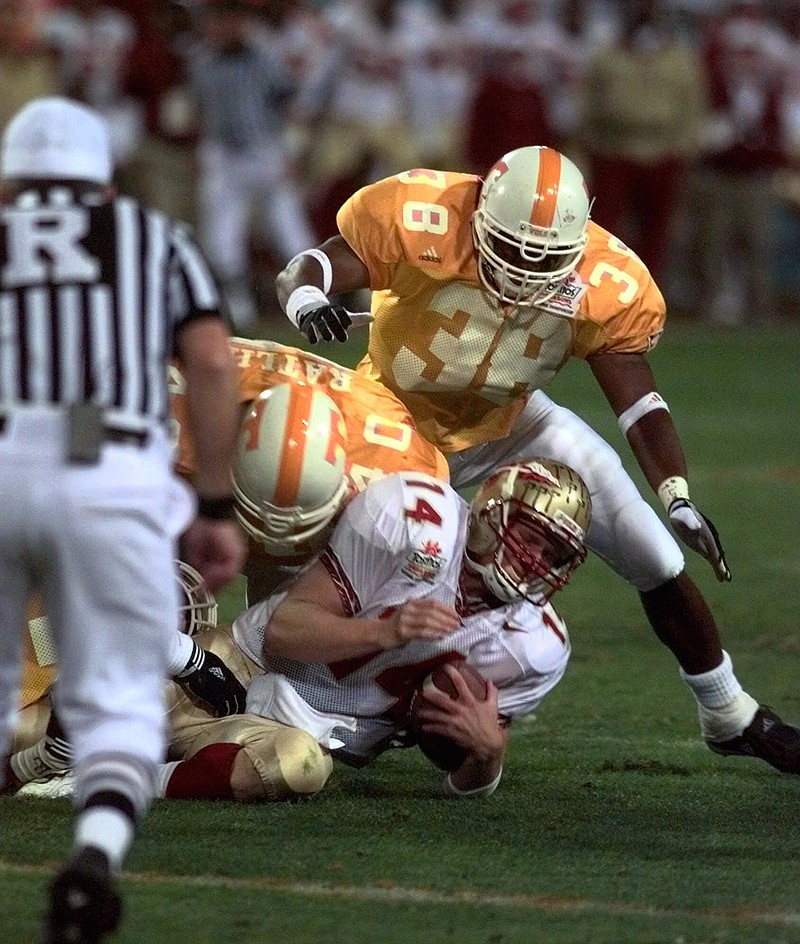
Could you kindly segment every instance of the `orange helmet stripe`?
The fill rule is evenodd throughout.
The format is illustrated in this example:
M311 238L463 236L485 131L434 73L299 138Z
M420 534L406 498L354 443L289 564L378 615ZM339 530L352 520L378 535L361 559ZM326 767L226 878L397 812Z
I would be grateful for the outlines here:
M307 434L311 420L312 409L314 400L314 388L306 384L292 384L289 393L289 400L274 499L276 505L282 507L292 507L296 505L303 467L303 463L307 442Z
M539 153L539 170L530 222L534 225L545 228L553 227L555 216L558 192L561 174L561 157L558 152L550 148L540 148Z

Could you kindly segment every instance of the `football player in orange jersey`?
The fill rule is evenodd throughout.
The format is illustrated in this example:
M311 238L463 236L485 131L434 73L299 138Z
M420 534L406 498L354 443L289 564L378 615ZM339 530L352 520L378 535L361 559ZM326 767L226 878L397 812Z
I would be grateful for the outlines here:
M264 598L278 583L322 547L344 502L377 477L403 470L423 472L446 481L450 475L444 455L418 432L409 411L387 387L319 356L270 341L233 338L231 344L239 374L239 397L244 410L233 475L237 518L250 538L246 572L250 598ZM174 367L170 376L171 406L178 441L177 470L190 479L194 468L193 449L186 432L183 384L179 369ZM272 462L274 450L280 450L281 462Z
M671 649L697 702L702 736L714 752L760 757L779 770L800 774L800 733L741 689L707 603L685 571L682 551L624 470L616 452L574 413L554 403L542 390L570 357L586 359L646 477L662 503L674 532L691 548L708 559L719 581L731 579L717 531L690 499L686 459L665 399L659 393L646 354L660 338L665 319L664 298L641 260L613 235L589 219L590 200L581 171L563 155L548 147L523 147L502 156L485 177L425 169L409 170L360 189L341 207L337 219L340 234L294 258L277 277L277 294L289 318L311 341L347 338L352 319L335 296L361 289L372 289L370 344L357 372L385 384L407 406L422 434L448 455L452 484L458 488L479 482L494 467L532 455L546 456L576 468L589 486L595 513L587 544L639 592L646 615L659 639Z

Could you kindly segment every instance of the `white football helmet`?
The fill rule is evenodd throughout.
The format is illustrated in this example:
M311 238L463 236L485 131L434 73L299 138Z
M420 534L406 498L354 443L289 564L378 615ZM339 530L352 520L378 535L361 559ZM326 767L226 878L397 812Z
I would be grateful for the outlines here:
M179 631L191 636L204 630L217 627L217 601L207 588L201 575L190 565L180 560L175 560L179 590Z
M321 388L303 383L284 383L264 391L254 401L240 428L233 470L233 485L236 517L246 532L274 557L291 559L308 555L321 547L327 538L332 521L348 493L345 465L346 426L341 411Z
M586 556L585 536L591 522L591 500L588 489L579 475L570 468L552 460L536 458L517 464L502 467L490 476L478 490L471 504L465 562L467 568L481 575L487 588L500 600L512 603L522 597L542 606L555 592L563 587Z
M577 266L588 240L587 226L590 212L590 202L584 178L577 166L565 156L548 147L530 146L516 149L503 156L490 170L482 186L477 210L473 216L473 235L479 258L479 274L484 287L501 302L521 306L541 304L554 295L559 285Z

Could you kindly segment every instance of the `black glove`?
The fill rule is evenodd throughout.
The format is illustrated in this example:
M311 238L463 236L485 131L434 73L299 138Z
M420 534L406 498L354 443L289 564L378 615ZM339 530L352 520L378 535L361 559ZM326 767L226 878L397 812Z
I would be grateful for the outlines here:
M685 544L706 558L711 564L719 581L730 581L732 576L727 564L717 529L712 522L695 507L694 503L685 498L675 498L669 505L668 514L672 528Z
M298 316L298 329L305 334L311 344L315 344L318 340L329 341L335 339L342 343L348 340L347 328L353 323L344 306L337 304L330 304L315 308Z
M176 683L218 717L222 717L245 712L246 690L227 666L217 655L202 648L193 640L193 652L184 670L173 677Z

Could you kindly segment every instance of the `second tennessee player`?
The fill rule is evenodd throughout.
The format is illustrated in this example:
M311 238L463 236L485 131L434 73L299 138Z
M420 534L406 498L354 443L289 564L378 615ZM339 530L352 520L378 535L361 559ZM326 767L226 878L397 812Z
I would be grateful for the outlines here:
M613 410L651 487L659 495L674 531L690 547L708 559L720 581L731 577L716 530L690 499L686 461L678 435L646 356L661 334L665 318L664 298L641 260L610 233L589 219L590 201L581 172L569 159L548 147L522 147L503 156L482 180L472 175L423 169L404 172L360 189L341 207L337 219L340 234L293 259L277 277L277 293L288 317L311 340L345 340L352 320L334 296L371 288L373 317L368 350L358 372L386 385L406 405L424 436L448 455L452 483L457 489L478 482L497 466L540 454L576 468L590 489L595 516L586 543L639 591L644 610L658 638L672 650L698 703L702 736L714 751L760 757L781 770L800 774L800 734L742 690L722 645L714 617L686 570L680 548L626 473L616 452L574 413L554 403L542 389L571 357L586 360Z
M409 411L387 387L319 356L270 341L233 338L231 344L237 367L243 416L234 471L236 515L250 538L246 567L250 599L262 599L286 576L324 546L337 513L349 498L363 490L370 481L395 472L417 470L447 482L450 473L444 455L420 434ZM186 407L180 370L176 365L171 372L172 413L178 442L177 471L191 479L194 466L192 444L186 433ZM271 453L282 451L279 476ZM319 453L326 461L313 461Z

